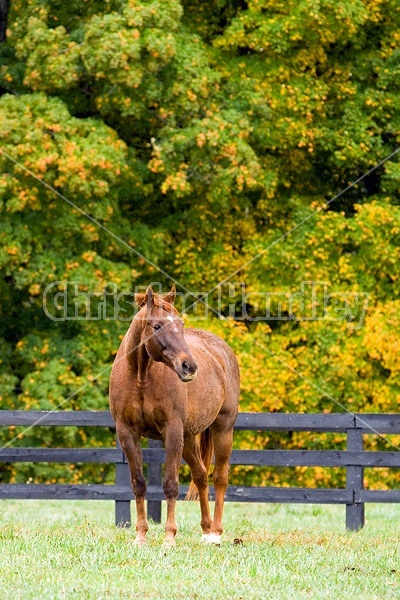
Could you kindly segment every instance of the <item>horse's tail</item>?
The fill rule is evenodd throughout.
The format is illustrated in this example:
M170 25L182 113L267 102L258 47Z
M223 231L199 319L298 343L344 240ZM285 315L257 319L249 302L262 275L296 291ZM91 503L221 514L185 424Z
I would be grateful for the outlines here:
M200 447L201 457L203 461L206 468L208 474L210 467L214 450L214 446L211 432L210 428L208 428L201 433L200 440ZM190 483L187 494L185 498L187 500L198 500L198 492L197 488L193 480Z

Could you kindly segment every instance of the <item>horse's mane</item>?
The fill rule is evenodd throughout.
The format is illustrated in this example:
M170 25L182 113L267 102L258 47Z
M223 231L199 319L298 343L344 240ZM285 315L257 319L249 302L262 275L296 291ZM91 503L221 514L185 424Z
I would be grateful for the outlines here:
M176 315L180 314L177 310L174 305L166 301L164 296L158 294L154 294L153 298L153 302L155 306L162 307L168 311L172 311ZM141 309L146 303L146 294L141 293L137 293L135 296L135 300Z
M178 310L176 309L174 305L166 301L162 296L156 295L154 298L154 305L160 307L164 308L169 311L172 310L175 315L179 314Z
M185 333L193 334L200 338L209 339L213 337L214 337L212 333L201 329L195 328L187 328L186 330L185 328Z

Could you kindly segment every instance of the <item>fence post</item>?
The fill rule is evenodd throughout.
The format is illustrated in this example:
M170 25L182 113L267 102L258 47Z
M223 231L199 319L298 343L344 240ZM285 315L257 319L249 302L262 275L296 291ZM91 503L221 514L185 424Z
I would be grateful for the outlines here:
M159 463L153 463L149 462L148 465L148 486L162 486L162 465ZM149 517L156 523L161 523L162 501L148 501L147 506L148 517ZM148 448L162 448L162 442L157 440L153 440L149 439L148 444Z
M353 503L346 505L346 528L353 531L358 531L364 526L365 520L365 504L360 502L356 502L357 497L364 488L363 482L364 470L363 466L347 466L346 475L346 487L353 491ZM363 451L363 430L355 428L353 429L347 429L347 450L355 452Z
M120 500L115 500L115 522L117 527L131 527L131 518L130 501ZM119 463L116 463L116 485L130 488L131 484L129 467L124 453L123 456L123 462ZM117 438L117 449L122 450Z

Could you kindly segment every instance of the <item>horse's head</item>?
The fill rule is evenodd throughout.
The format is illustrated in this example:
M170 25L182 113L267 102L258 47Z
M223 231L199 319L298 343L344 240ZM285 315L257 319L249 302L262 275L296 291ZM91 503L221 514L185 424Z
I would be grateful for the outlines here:
M158 362L162 362L176 373L182 382L192 381L197 374L198 367L185 340L183 323L173 305L176 294L174 285L166 297L154 293L150 285L144 294L136 294L136 300L140 306L146 306L142 336L143 343L150 358Z

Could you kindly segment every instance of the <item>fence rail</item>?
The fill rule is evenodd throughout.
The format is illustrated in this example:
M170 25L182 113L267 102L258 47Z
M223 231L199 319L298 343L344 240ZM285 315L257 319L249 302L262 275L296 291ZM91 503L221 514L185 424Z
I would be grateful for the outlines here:
M364 467L400 468L400 451L375 452L363 450L363 437L367 434L400 434L400 414L296 414L240 413L234 430L272 431L341 432L347 434L347 450L233 450L231 465L277 466L286 467L306 466L341 467L346 469L346 489L229 486L226 496L226 501L295 503L346 504L346 527L351 530L358 530L364 526L364 508L366 502L400 502L400 490L363 490ZM48 448L4 447L0 449L0 462L109 463L116 464L116 485L22 484L0 484L0 499L90 499L115 501L116 524L130 526L130 503L133 498L126 458L117 443L117 448ZM19 426L56 426L101 427L116 428L110 412L80 411L46 412L42 411L0 411L0 427ZM160 442L149 440L149 447L143 450L143 462L148 465L148 489L147 494L149 515L158 523L161 518L161 502L164 498L161 484L162 465L165 461L165 453ZM187 488L181 485L179 499L184 499ZM214 491L211 487L210 494L212 499Z

